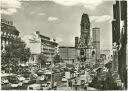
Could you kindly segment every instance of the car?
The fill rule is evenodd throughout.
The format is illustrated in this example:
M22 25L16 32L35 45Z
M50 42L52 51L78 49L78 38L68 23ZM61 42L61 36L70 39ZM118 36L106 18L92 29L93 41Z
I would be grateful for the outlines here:
M67 80L64 76L62 79L63 82L66 82Z
M30 78L24 78L26 79L22 82L26 84L30 83Z
M38 79L42 81L45 80L45 76L43 75L41 76L39 76Z
M36 74L31 74L30 77L31 80L33 80L37 79L38 75Z
M42 90L49 90L51 88L47 85L49 84L42 84L41 87L42 85Z
M13 87L18 87L22 86L22 82L20 82L18 78L16 77L18 76L8 76L7 78L12 88Z
M15 83L10 83L11 87L16 88L17 87L21 87L22 85L22 83L21 82L17 83L13 82Z
M22 76L20 75L17 75L18 80L22 82L23 81L26 79Z
M41 90L42 88L41 84L30 84L32 85L28 85L27 90Z
M5 77L1 77L1 84L8 84L9 82L7 78Z

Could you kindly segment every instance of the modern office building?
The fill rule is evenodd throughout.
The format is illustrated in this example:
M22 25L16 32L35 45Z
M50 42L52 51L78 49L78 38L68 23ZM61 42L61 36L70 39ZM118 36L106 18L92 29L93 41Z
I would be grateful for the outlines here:
M13 22L11 21L9 21L5 19L1 19L1 50L3 51L6 45L7 45L13 42L13 40L19 36L19 32L13 24Z
M127 71L126 67L127 69L126 58L126 53L127 37L127 1L123 0L121 1L116 1L116 2L113 6L113 14L112 29L113 46L114 51L113 52L113 65L115 69L116 67L116 71L114 68L113 70L114 72L117 71L121 80L121 83L124 84L125 90L127 87Z
M35 65L38 61L37 62L38 58L38 55L42 54L41 53L45 55L47 59L47 61L51 61L51 60L53 57L58 51L58 43L54 40L56 39L50 39L52 38L42 35L41 35L39 31L37 31L29 35L25 35L23 38L23 39L27 45L27 47L29 47L31 52L31 56L29 62L30 63L35 63Z
M96 58L97 60L100 59L100 28L93 28L92 31L93 42L93 46L96 51Z
M68 64L72 64L78 61L79 53L80 55L80 50L74 47L60 46L59 49L59 54L63 62Z

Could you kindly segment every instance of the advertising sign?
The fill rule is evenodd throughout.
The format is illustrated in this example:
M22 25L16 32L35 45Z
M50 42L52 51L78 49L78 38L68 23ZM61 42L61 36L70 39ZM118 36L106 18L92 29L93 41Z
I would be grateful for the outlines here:
M30 44L31 45L30 48L31 52L35 54L40 54L41 52L41 43L36 41L31 41Z
M65 72L65 78L70 79L70 72Z

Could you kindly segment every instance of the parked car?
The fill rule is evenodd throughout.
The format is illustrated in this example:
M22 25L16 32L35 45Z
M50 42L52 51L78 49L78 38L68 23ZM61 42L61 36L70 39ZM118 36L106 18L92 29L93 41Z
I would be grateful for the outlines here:
M42 84L42 90L49 90L51 88L46 84Z
M63 82L66 82L67 80L64 76L62 79Z
M1 77L1 84L3 85L4 84L8 84L9 82L7 78L8 77Z
M45 81L45 75L41 75L43 76L39 76L39 80L43 81L44 79Z
M16 77L18 76L8 76L7 78L12 88L13 87L18 87L22 86L22 82L20 82L18 78Z
M17 75L18 80L22 82L23 81L26 79L22 76L20 75Z
M26 84L30 83L31 79L30 81L30 78L24 78L26 79L22 82Z
M41 84L30 84L32 85L28 85L27 90L41 90L42 89Z

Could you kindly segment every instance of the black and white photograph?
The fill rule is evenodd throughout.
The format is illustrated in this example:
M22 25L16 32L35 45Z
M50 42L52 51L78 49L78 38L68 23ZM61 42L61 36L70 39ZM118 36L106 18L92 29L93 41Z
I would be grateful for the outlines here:
M128 74L127 76L128 68L128 42L127 38L128 34L127 29L127 0L0 0L1 4L0 14L1 16L1 48L1 90L59 90L57 91L64 90L76 90L80 91L93 90L124 90L126 91L128 86L127 82Z

